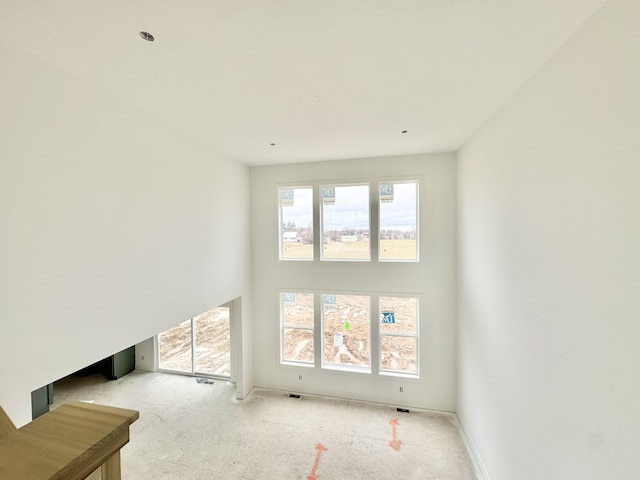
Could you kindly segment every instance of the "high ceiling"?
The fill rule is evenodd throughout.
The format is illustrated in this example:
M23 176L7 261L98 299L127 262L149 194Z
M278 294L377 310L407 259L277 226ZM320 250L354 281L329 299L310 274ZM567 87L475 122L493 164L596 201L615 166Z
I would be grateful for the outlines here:
M0 5L0 38L26 49L47 62L204 141L218 151L250 165L258 165L456 150L504 104L601 4L602 0L89 0L1 0ZM138 32L145 30L155 35L155 42L143 41Z

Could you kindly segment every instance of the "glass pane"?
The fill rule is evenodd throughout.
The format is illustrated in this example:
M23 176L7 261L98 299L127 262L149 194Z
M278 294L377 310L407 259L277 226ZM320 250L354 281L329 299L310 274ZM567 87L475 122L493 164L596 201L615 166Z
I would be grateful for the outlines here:
M217 307L194 318L195 331L196 361L196 372L222 376L231 376L231 350L230 327L230 312L228 307Z
M379 260L417 260L417 182L404 182L400 183L382 182L379 184L380 204L380 233Z
M417 298L413 297L379 297L380 313L380 333L413 334L417 334Z
M369 296L345 295L323 295L323 317L324 339L324 350L323 365L329 365L370 366L370 300Z
M369 235L369 185L341 186L330 186L321 186L322 210L322 235L323 241L322 260L370 260Z
M278 189L280 202L280 230L281 234L280 245L280 259L313 260L313 196L311 187L282 187Z
M285 328L284 331L283 354L283 361L292 361L308 363L314 363L314 357L313 330L305 329Z
M288 326L302 326L314 328L314 293L283 292L281 294L283 309L283 325Z
M404 337L381 335L381 362L380 366L381 370L412 374L417 374L417 337Z
M192 371L191 328L191 320L188 320L163 332L158 335L159 361L159 368L162 369L190 372Z

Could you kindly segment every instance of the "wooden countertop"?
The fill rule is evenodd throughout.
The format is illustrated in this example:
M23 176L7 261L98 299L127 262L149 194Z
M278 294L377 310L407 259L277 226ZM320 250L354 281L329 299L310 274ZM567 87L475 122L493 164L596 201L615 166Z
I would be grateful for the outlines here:
M119 451L129 440L129 426L139 418L138 411L80 402L70 402L57 408L15 431L0 437L0 480L82 480L112 457L117 456L117 466L119 478Z

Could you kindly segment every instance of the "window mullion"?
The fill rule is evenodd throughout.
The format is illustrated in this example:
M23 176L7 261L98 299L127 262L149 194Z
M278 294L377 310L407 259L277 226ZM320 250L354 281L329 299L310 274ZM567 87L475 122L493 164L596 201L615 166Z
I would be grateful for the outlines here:
M314 296L314 368L321 368L324 348L323 341L322 308L323 303L322 301L322 293L316 293Z
M379 326L380 320L379 299L378 295L371 295L370 315L371 315L370 321L371 361L371 375L378 375L380 368L380 351L381 345L379 335Z
M317 184L312 187L312 211L313 219L312 217L313 235L313 260L318 262L322 260L321 256L323 245L323 233L320 226L321 224L320 192L320 188Z
M369 187L370 191L369 195L370 209L370 230L369 237L371 261L374 262L379 262L379 238L380 232L379 205L379 182L370 182Z

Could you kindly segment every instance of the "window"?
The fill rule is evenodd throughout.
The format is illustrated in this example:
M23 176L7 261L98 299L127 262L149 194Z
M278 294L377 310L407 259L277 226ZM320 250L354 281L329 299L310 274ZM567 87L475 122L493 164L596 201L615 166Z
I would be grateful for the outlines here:
M379 226L379 261L418 261L417 238L417 182L412 181L408 182L379 182L379 211L380 217Z
M308 364L314 364L314 293L282 292L280 296L281 338L281 361Z
M381 297L379 298L380 318L380 371L417 375L418 371L418 299L414 297Z
M314 190L317 198L316 211L320 212L320 232L315 234L315 241L320 244L320 261L371 261L372 251L375 260L382 262L415 262L419 260L418 180L386 180L377 182L377 188L371 190L372 199L370 200L370 184L330 184L310 186L287 186L278 188L279 208L279 259L284 260L314 260ZM370 201L378 206L378 217L373 223L373 233L370 218ZM372 234L377 236L378 242L369 242Z
M173 371L192 372L192 324L191 320L187 320L158 334L157 339L158 342L159 368Z
M304 274L312 278L317 274L327 289L303 292L288 290L278 292L279 311L280 364L299 365L321 369L340 370L371 375L419 377L419 301L415 293L397 291L392 279L406 272L406 268L389 266L389 262L419 262L419 179L415 178L382 178L350 183L311 182L304 186L278 186L280 234L280 260L312 260ZM379 278L383 289L393 293L358 292L357 285L350 291L332 291L332 280L347 269L355 282L364 275ZM329 264L336 261L366 262L352 268ZM298 268L281 265L283 274L297 278ZM323 266L315 262L327 262Z
M279 296L280 308L281 350L280 363L285 364L299 364L324 368L388 375L419 376L419 299L413 296L395 296L331 293L319 293L319 311L315 311L315 293L281 292ZM320 328L322 340L320 365L316 363L314 352L314 328ZM379 309L379 325L371 327L371 305ZM373 357L380 362L374 366L370 363Z
M323 352L323 366L335 366L366 367L368 371L370 367L370 297L361 295L322 294Z
M321 195L321 209L322 227L321 231L322 243L321 260L370 260L369 223L369 185L326 185L320 187Z
M313 249L313 187L280 187L278 190L280 217L280 260L313 260L314 256Z
M162 332L157 336L159 369L164 370L211 376L218 376L227 378L231 376L231 339L230 308L222 305Z

